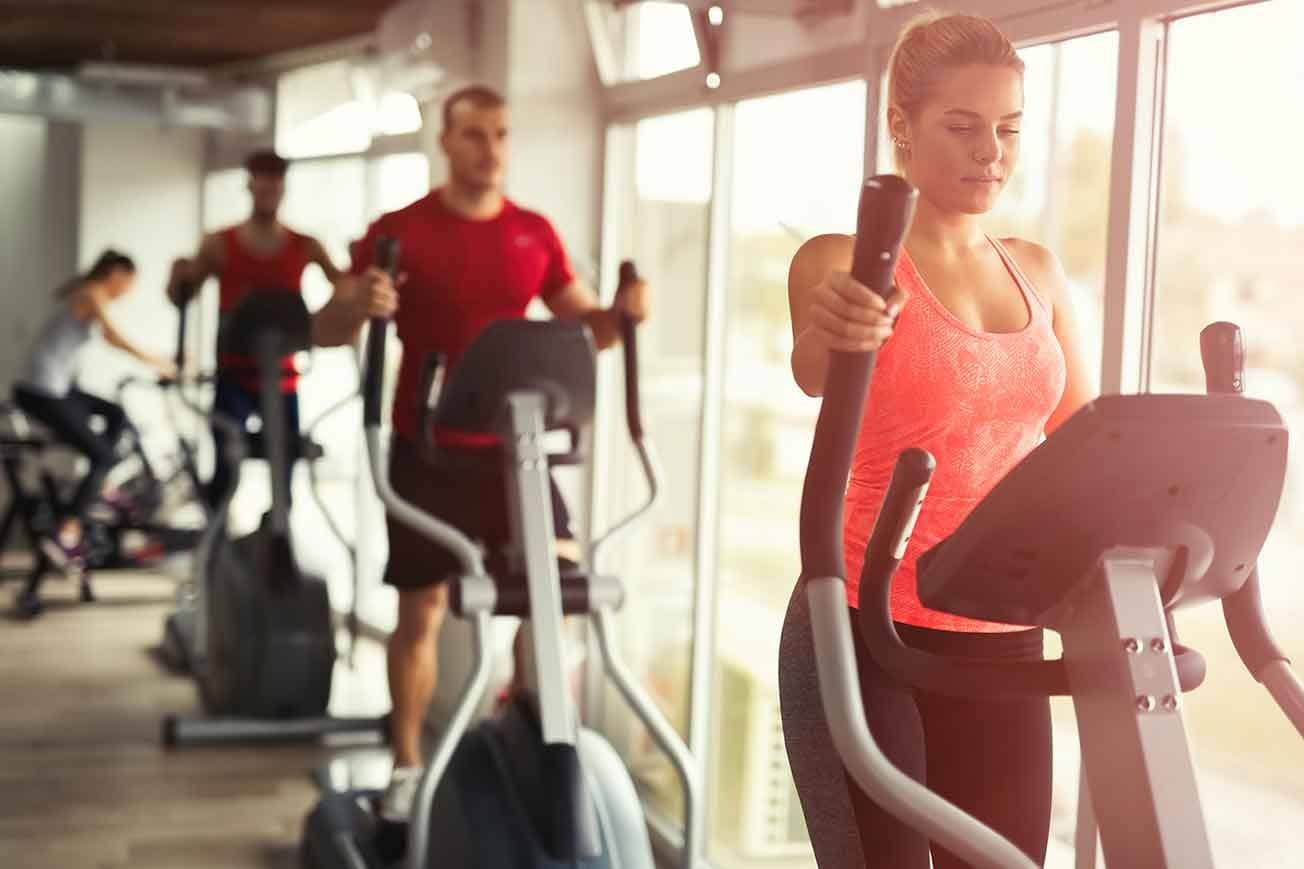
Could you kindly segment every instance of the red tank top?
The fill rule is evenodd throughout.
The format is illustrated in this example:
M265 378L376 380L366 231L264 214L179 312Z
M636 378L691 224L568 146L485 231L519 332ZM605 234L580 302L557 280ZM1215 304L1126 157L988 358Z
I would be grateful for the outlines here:
M219 311L222 316L233 311L249 292L271 290L301 293L301 276L309 262L307 237L287 228L284 242L272 256L260 255L250 250L240 238L239 227L230 227L222 232L224 263L219 279ZM257 363L253 357L241 354L219 353L218 369L245 388L255 392L258 387ZM298 374L293 355L281 359L281 391L287 393L297 389Z
M925 503L890 591L893 619L911 625L951 631L1000 632L1020 628L959 617L925 608L917 597L916 568L917 557L952 533L993 486L1042 439L1045 423L1060 401L1066 383L1066 363L1052 327L1051 311L999 240L990 240L1025 299L1030 315L1027 325L1015 333L989 333L974 330L955 317L928 288L904 249L894 277L909 297L888 340L879 352L846 493L843 532L849 604L857 607L864 551L899 453L912 446L928 450L938 462Z

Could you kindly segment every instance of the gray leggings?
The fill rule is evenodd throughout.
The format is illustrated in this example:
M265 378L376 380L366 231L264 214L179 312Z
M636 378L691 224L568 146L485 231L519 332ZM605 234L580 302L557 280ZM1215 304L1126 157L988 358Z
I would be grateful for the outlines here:
M893 680L872 661L852 620L859 677L868 723L883 752L902 770L1003 834L1040 865L1044 860L1049 830L1051 791L1051 745L1049 700L1042 698L1008 700L956 699L918 692ZM929 869L930 849L926 839L873 804L851 781L833 746L819 696L809 614L804 586L799 583L789 604L780 643L779 680L781 711L788 757L819 869ZM970 634L897 626L906 644L933 652L987 658L1035 659L1041 656L1040 630L1001 634ZM966 865L940 847L930 853L934 869L952 869Z

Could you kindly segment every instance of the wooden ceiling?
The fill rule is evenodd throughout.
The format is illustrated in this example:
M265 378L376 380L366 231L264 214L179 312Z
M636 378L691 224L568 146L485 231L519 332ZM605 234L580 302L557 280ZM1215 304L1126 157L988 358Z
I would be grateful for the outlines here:
M97 61L201 67L246 60L364 34L374 29L382 12L396 0L0 0L0 68L71 68L82 62Z

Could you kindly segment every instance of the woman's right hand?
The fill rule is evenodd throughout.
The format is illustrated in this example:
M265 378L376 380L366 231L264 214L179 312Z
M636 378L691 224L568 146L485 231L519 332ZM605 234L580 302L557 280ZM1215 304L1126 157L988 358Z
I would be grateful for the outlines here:
M178 380L180 374L174 360L158 356L153 356L147 360L147 364L154 369L159 378L164 381L171 382Z
M894 285L886 299L856 280L848 272L832 271L809 291L808 322L805 336L826 350L850 352L867 352L879 350L890 336L897 317L909 297Z

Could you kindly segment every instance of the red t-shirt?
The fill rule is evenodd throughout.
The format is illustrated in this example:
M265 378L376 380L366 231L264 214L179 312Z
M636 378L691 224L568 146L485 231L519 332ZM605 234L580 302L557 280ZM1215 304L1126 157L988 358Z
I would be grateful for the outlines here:
M249 250L240 238L238 227L231 227L221 232L224 260L224 266L219 276L219 313L224 315L234 311L249 292L270 290L302 293L301 279L309 260L308 237L287 229L284 242L275 254L263 257ZM218 353L218 369L252 392L257 392L259 380L256 358L243 354ZM297 388L298 374L293 355L281 359L281 392L291 393Z
M570 285L575 277L559 236L546 218L504 199L502 210L493 219L470 220L446 208L437 189L411 205L380 217L351 248L352 272L360 273L373 264L377 239L382 235L398 239L400 247L400 272L407 276L400 288L395 327L404 348L394 402L393 425L399 436L420 442L419 390L423 363L431 351L445 354L446 372L452 372L462 354L483 329L496 320L523 318L528 304L537 297L546 298ZM482 446L495 440L441 430L438 442L454 446Z

